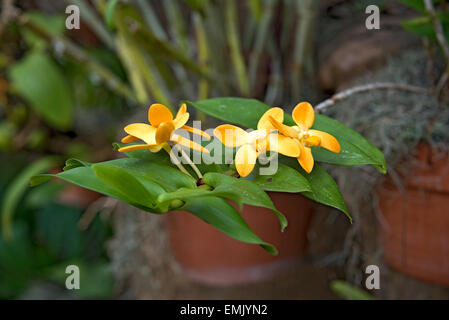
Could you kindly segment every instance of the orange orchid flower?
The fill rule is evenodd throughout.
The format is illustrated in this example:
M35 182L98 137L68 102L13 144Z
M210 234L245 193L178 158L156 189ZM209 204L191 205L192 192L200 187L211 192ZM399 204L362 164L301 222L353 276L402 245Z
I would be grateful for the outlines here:
M241 177L247 177L252 171L254 169L257 158L266 150L278 152L288 156L295 157L299 155L299 148L294 140L283 136L271 133L267 130L262 128L249 133L238 127L228 124L217 126L214 131L214 135L226 146L232 148L240 147L238 148L235 158L235 164L237 171ZM277 139L278 137L284 142L280 144Z
M173 132L177 129L182 129L204 137L210 139L209 135L201 130L185 125L189 119L189 115L185 104L182 104L177 113L174 119L170 110L165 106L161 104L152 104L148 111L148 120L150 124L142 123L134 123L126 126L124 129L128 135L122 139L122 143L128 143L140 140L144 140L145 144L132 145L120 148L118 152L126 152L135 150L148 149L153 152L158 152L170 141L177 143L188 148L202 152L209 153L209 151L200 145Z
M312 171L314 164L311 147L314 146L319 146L329 150L335 153L339 153L341 148L339 143L336 138L326 132L310 129L314 123L315 115L313 107L307 102L301 102L293 109L292 116L297 126L288 126L283 124L284 118L284 113L282 109L278 108L272 108L263 115L259 121L258 127L271 131L276 129L280 136L284 136L279 141L280 148L287 148L283 146L285 138L293 139L297 144L299 148L299 155L296 156L299 163L304 170L309 173Z

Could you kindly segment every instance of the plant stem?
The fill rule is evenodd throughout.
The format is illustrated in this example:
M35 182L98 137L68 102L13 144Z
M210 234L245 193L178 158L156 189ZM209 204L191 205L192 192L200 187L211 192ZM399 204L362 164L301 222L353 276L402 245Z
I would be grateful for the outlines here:
M80 9L80 14L82 18L86 23L105 44L112 49L115 49L115 44L114 39L112 35L103 23L103 22L94 11L92 7L84 0L69 0L71 1L66 0L66 4L73 4L77 5Z
M249 81L250 87L253 91L256 86L258 69L260 57L265 45L268 32L272 19L272 13L275 0L264 0L265 8L261 20L257 27L257 32L254 47L249 64Z
M180 170L181 171L186 174L193 178L192 176L184 167L176 157L173 153L172 149L171 148L168 144L164 144L163 148L169 155L171 160Z
M432 0L424 0L426 10L431 19L436 36L438 42L443 52L445 59L446 64L446 68L439 81L437 85L437 90L438 96L440 92L441 92L449 78L449 46L444 34L443 28L436 14L434 6Z
M231 58L233 63L237 78L239 88L243 95L248 96L249 94L249 86L246 68L240 45L238 31L238 22L236 10L235 0L226 0L226 27L227 35L231 51Z
M195 12L193 16L196 36L198 52L198 64L209 74L209 53L205 30L202 18L199 13ZM200 79L198 93L198 99L201 100L207 99L209 94L209 84L207 79L203 78L204 79ZM205 114L199 110L197 113L197 119L201 121L205 121Z
M397 90L406 91L419 94L433 95L430 89L409 85L405 84L393 83L372 83L354 87L335 94L330 98L318 104L315 108L315 112L320 113L339 102L346 99L355 94L356 94L373 90Z
M313 73L313 65L312 61L313 57L313 37L315 30L314 26L319 6L319 1L313 0L304 0L300 1L297 1L297 10L299 17L299 23L297 24L296 33L298 35L295 40L294 55L292 78L292 93L294 99L298 99L301 94L304 76Z
M112 72L94 59L91 58L85 51L69 40L63 37L55 36L45 30L31 21L31 20L24 16L18 16L19 23L37 35L56 45L63 48L63 53L83 64L92 71L99 76L110 89L121 95L134 103L138 102L132 90L120 79Z
M197 175L200 180L203 177L200 171L197 167L189 157L183 150L182 147L179 147L182 156L184 160L186 160L189 165L190 165Z

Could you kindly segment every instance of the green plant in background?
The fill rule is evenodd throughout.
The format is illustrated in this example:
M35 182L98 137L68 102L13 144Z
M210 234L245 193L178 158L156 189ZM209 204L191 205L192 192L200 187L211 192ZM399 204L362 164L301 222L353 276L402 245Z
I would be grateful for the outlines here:
M336 280L332 281L330 286L332 290L333 291L340 297L343 299L350 300L374 300L374 298L369 294L365 291L359 288L344 281Z
M111 236L111 229L108 223L98 216L92 221L86 230L81 230L78 226L78 222L83 213L83 209L57 203L58 196L64 189L65 185L60 183L43 185L34 189L28 189L29 177L37 172L50 168L59 162L57 158L48 157L34 163L22 172L23 165L27 162L23 155L12 155L7 158L0 156L0 196L2 200L2 228L0 232L0 299L7 299L20 297L29 288L48 282L64 286L66 276L65 271L66 265L75 264L79 267L83 275L81 289L73 292L73 297L90 298L107 298L112 296L113 290L113 278L108 266L104 243ZM12 220L12 213L16 214Z
M127 152L128 157L99 163L90 163L74 159L67 160L63 173L37 175L30 180L33 186L55 177L118 199L146 211L159 214L174 210L182 210L190 212L233 238L245 242L260 245L271 254L277 254L276 248L260 239L249 227L235 208L225 200L232 200L240 206L244 204L269 208L276 214L283 230L287 225L286 219L276 208L265 191L274 191L299 193L313 200L336 208L343 212L351 219L342 196L334 180L323 168L316 164L311 167L309 162L280 156L279 170L270 175L263 175L255 172L242 174L237 163L229 164L221 158L207 165L202 162L199 168L190 161L195 172L190 172L186 169L178 170L171 159L171 150L167 141L180 142L173 130L182 126L189 120L184 104L174 119L169 110L161 105L153 105L149 110L149 121L151 125L140 123L128 125L125 130L128 134L123 141L128 143L141 139L147 144L121 147L119 151ZM386 173L386 164L382 153L364 138L351 129L332 119L321 115L316 115L314 123L312 107L294 115L298 126L308 123L320 135L324 146L329 148L335 152L316 147L320 144L311 129L310 134L315 139L309 140L307 131L303 132L298 131L301 140L292 140L293 147L299 148L295 143L301 143L313 149L313 158L319 162L348 166L364 165L369 164L373 165L382 173ZM258 123L265 113L270 110L269 106L257 100L240 98L215 98L186 103L209 115L224 121L250 128L256 128ZM330 139L325 137L323 131L337 138L341 147L341 152L336 153L335 147L329 147ZM209 148L197 147L188 139L179 143L183 146L205 152ZM288 125L296 125L291 116L285 115L284 122ZM235 176L236 170L244 176L239 178ZM197 134L203 134L200 130L192 131ZM250 145L243 144L241 148L246 148ZM212 147L210 152L214 153L216 149ZM301 152L306 148L301 145ZM159 151L165 149L167 154ZM209 144L217 144L214 140Z
M26 13L21 22L27 33L44 42L60 43L63 55L88 65L106 85L133 104L146 105L152 100L168 105L185 98L192 100L227 95L260 96L269 104L278 103L287 99L295 101L303 94L303 77L313 74L311 68L313 23L318 9L315 0L306 5L299 1L253 0L244 3L233 0L226 1L220 0L185 1L169 0L158 3L150 1L94 1L92 6L83 0L67 1L80 7L81 17L97 36L120 60L127 74L125 81L105 67L94 57L88 55L83 48L70 41L61 33L52 32L35 19L29 19ZM283 39L289 39L289 43L283 42L284 48L276 48L273 14L277 7L282 7L285 24L281 30ZM278 73L265 91L260 89L268 76L260 72L267 66ZM295 66L287 79L281 76L281 70L290 65ZM297 27L295 35L291 41L297 14L305 17ZM244 9L249 13L242 25L240 17ZM289 47L295 48L293 58L289 53ZM281 96L283 87L293 89L285 91ZM104 19L99 19L97 13L103 15ZM184 9L190 5L190 12Z
M425 4L423 0L397 0L422 14L421 16L407 20L402 22L402 26L407 30L411 32L420 36L426 37L434 41L438 40L434 29L431 16L427 13ZM449 41L449 12L445 11L441 11L437 13L437 17L443 27L445 37ZM437 4L445 2L444 0L433 0L433 4Z

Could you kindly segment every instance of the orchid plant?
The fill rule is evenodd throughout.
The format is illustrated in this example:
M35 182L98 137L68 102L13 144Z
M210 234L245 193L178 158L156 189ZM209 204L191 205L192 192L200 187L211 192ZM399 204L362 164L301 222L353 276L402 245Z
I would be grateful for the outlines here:
M150 213L162 214L173 210L188 211L229 236L244 242L259 245L272 254L277 254L276 248L258 237L250 228L234 206L229 201L236 203L241 210L243 204L268 208L278 217L282 232L288 225L284 215L278 211L266 192L284 192L301 194L315 201L339 209L353 222L335 180L317 163L324 163L343 166L374 165L381 173L387 172L383 154L365 138L336 120L315 113L313 107L307 102L298 103L290 116L280 108L271 108L258 100L226 97L183 103L175 117L168 108L160 104L153 104L148 111L148 123L133 123L124 128L126 135L120 144L114 144L116 150L128 156L100 163L90 163L75 159L68 159L63 172L56 174L42 174L32 178L31 184L36 185L54 177L118 199ZM227 123L214 128L209 134L199 128L185 125L189 119L187 105ZM276 161L275 170L263 170ZM231 162L227 158L228 154L232 155ZM192 134L192 140L186 137Z

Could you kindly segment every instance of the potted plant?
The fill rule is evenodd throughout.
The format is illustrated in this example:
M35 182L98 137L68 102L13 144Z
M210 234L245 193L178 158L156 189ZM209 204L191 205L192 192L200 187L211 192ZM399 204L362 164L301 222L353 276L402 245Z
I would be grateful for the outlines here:
M208 282L224 283L254 280L274 270L280 270L298 257L304 246L304 237L310 212L305 198L340 209L352 222L343 198L334 179L317 162L347 166L371 164L383 173L387 172L383 154L362 136L335 120L315 113L311 105L305 102L297 105L291 116L254 99L232 98L210 99L182 104L175 117L166 106L156 104L151 106L148 113L149 123L135 123L125 127L126 137L115 147L129 157L98 163L90 163L75 159L68 159L63 172L58 174L43 174L33 177L31 184L35 185L55 177L118 199L150 213L164 214L173 210L168 219L175 256L192 277ZM187 126L188 116L187 104L226 123L212 130L214 137L200 128ZM212 227L221 231L226 237L210 231ZM196 220L187 218L186 211L194 215ZM247 132L238 126L257 129ZM186 136L187 132L193 133L193 141ZM287 217L296 222L289 226ZM279 231L270 235L272 227ZM207 266L201 265L201 261L207 261ZM272 218L267 212L275 213ZM139 139L145 142L136 144Z
M385 260L394 268L412 277L444 286L449 286L449 216L447 212L449 205L449 168L447 155L437 155L429 144L420 144L417 149L418 153L412 167L407 169L414 173L403 178L404 188L401 188L390 180L386 181L379 192L380 208L385 221L381 228L381 236Z

